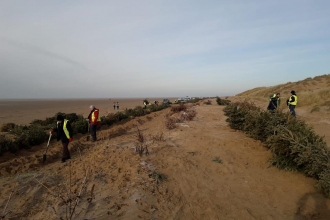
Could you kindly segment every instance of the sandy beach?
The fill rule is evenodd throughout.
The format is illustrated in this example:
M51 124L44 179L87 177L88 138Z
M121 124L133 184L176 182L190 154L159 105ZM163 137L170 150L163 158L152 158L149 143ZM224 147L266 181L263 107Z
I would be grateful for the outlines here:
M0 125L11 122L17 124L28 124L35 119L39 119L43 120L47 117L52 117L58 112L69 113L73 113L80 114L87 117L89 113L89 106L93 105L100 109L101 116L118 111L113 109L114 102L119 102L119 111L125 110L127 108L133 108L140 105L141 107L143 104L143 98L119 98L117 99L72 99L62 100L58 99L50 100L0 100L0 106L1 112L0 121ZM154 99L147 99L152 102L156 100L160 102L165 98L152 98ZM172 101L176 98L168 98Z

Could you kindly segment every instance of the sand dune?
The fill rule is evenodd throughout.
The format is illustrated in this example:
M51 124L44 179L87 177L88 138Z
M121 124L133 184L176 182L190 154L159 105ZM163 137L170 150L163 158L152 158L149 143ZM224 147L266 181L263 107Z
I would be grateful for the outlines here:
M11 193L14 192L6 210L13 212L8 216L19 216L23 219L59 219L59 216L65 216L67 206L57 195L68 196L72 192L79 192L86 181L86 188L82 192L74 219L241 219L330 219L330 201L314 188L315 181L300 174L279 170L269 165L270 154L259 142L229 128L221 107L212 100L213 105L200 105L192 107L197 111L197 117L192 121L186 122L176 129L169 131L165 129L164 118L169 109L154 113L99 132L99 141L94 144L86 141L86 136L78 135L71 145L72 158L70 162L63 164L59 162L61 156L59 143L51 141L51 148L46 164L41 163L44 145L31 151L22 151L15 158L8 154L4 155L7 161L0 164L1 178L0 210L3 210ZM138 156L134 150L136 140L136 125L148 139L149 155ZM152 176L156 173L167 176L167 180L157 183ZM163 141L153 141L153 137L163 134ZM218 162L213 161L218 156Z

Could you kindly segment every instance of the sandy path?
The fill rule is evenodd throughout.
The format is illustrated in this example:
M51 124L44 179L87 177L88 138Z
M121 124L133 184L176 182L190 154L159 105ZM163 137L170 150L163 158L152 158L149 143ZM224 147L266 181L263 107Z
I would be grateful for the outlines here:
M0 164L0 172L6 167L7 172L23 172L26 178L6 176L0 179L1 194L0 211L4 207L11 190L16 184L17 188L24 188L24 192L15 194L9 206L15 212L26 217L22 219L55 219L50 203L58 206L58 200L53 198L29 176L37 172L39 179L43 179L54 192L61 182L67 182L70 168L74 186L78 187L82 179L84 167L89 165L92 174L78 210L82 210L80 217L91 218L99 215L98 219L286 219L330 219L330 202L314 188L315 181L298 173L286 172L269 166L268 160L271 154L258 142L228 128L221 106L213 105L203 105L194 107L198 113L196 118L171 131L166 130L164 126L164 117L168 110L151 114L110 129L99 132L99 137L105 139L93 144L86 142L84 136L73 143L71 147L73 158L70 163L62 164L58 162L60 156L58 143L54 143L47 164L43 165L38 162L43 152L34 152L21 158L11 159L5 163ZM149 139L148 143L150 155L141 157L135 154L133 149L136 141L136 124ZM148 176L154 169L167 176L168 180L157 184ZM150 137L163 133L165 141L152 142ZM89 196L93 185L95 185L94 198L90 204L85 201ZM77 149L78 144L83 151L81 162ZM64 205L57 209L57 213L64 213ZM215 157L219 157L223 163L212 162Z
M282 171L268 165L269 152L258 142L247 137L243 134L232 130L227 126L221 107L213 106L208 108L198 107L198 115L197 120L189 123L189 128L181 128L180 134L174 133L176 143L179 147L172 150L167 150L157 162L157 166L162 166L168 174L177 173L170 183L171 187L180 200L179 207L172 214L173 219L185 219L300 219L300 216L295 214L306 214L324 216L320 219L330 217L329 209L330 203L320 194L316 192L313 186L314 181L299 174ZM219 157L224 162L220 164L211 161L215 157ZM319 206L312 206L315 201ZM187 152L196 152L193 155ZM307 205L311 210L306 210Z

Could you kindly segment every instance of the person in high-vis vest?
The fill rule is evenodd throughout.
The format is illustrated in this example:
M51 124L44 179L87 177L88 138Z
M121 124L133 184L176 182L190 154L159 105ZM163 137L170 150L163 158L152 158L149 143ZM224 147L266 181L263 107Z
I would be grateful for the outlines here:
M277 93L270 96L269 104L267 108L268 110L273 111L277 109L279 107L280 103L280 93Z
M92 136L92 141L95 142L97 140L96 133L97 126L99 126L101 121L100 115L99 113L99 109L98 109L94 107L96 106L92 105L88 108L90 109L90 113L88 117L89 121L90 132Z
M295 92L296 91L291 91L291 95L289 99L287 100L287 104L292 115L295 116L296 116L295 108L297 104L298 100L297 96Z
M63 148L62 160L60 161L64 162L69 159L71 159L70 153L68 148L69 142L72 142L73 138L73 131L70 122L61 115L58 115L57 118L57 124L56 128L52 129L51 132L51 133L56 132L57 134L57 141L61 140Z

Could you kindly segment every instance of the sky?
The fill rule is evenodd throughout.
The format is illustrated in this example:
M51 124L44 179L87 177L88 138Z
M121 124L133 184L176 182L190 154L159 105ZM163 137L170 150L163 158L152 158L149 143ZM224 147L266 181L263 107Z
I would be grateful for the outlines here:
M107 0L103 1L65 0L48 1L44 0L0 0L0 99L102 98L174 97L193 96L221 96L234 95L255 87L276 85L282 83L298 81L306 78L330 73L330 0L215 0L139 0Z

